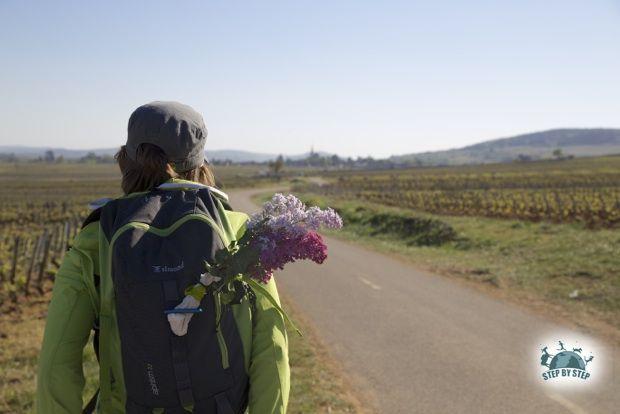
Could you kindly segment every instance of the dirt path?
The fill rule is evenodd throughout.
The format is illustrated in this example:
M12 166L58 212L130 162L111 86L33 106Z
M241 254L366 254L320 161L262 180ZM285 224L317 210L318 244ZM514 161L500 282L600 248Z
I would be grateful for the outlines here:
M330 258L320 267L307 262L290 265L278 278L279 287L289 299L294 301L315 326L334 357L341 362L360 393L366 395L380 413L613 413L620 407L620 353L611 346L550 322L516 307L434 275L430 275L396 259L328 237ZM556 346L557 340L578 341L596 357L588 367L593 377L572 389L554 387L540 380L540 348L546 345ZM268 190L253 189L230 192L232 203L236 209L249 212L257 209L250 199L254 195Z

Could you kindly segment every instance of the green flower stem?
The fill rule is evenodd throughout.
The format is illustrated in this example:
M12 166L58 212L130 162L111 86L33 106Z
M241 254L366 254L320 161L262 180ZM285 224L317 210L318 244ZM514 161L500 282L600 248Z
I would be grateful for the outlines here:
M243 244L239 242L233 243L228 247L218 250L215 256L215 264L212 265L205 261L205 269L210 274L221 278L220 282L216 282L209 286L210 290L217 294L223 293L225 288L231 291L230 283L235 280L240 280L248 284L252 289L266 297L273 306L283 317L286 322L301 336L303 336L301 332L292 321L286 313L269 292L259 282L245 275L248 269L259 260L259 253L256 249L247 247L243 248ZM190 295L199 301L204 297L208 289L203 285L199 283L189 287L185 291L185 295Z
M299 330L286 313L267 290L256 281L253 279L244 276L243 279L250 287L264 295L283 317L288 324L296 331L299 336L303 336L302 332Z

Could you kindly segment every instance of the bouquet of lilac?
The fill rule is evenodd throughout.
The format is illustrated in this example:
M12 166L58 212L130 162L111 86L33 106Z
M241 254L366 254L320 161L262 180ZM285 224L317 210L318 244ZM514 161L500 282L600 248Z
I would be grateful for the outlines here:
M214 264L205 262L205 273L201 275L199 283L187 288L185 297L179 305L168 313L168 320L174 333L180 336L185 335L193 313L199 309L200 302L207 292L211 291L230 298L234 295L234 281L246 282L253 290L264 295L282 314L289 323L294 326L275 300L263 286L270 280L275 270L284 268L287 263L308 259L320 264L327 258L327 248L321 237L317 232L320 228L337 229L342 228L342 219L332 208L323 209L316 207L307 208L299 199L292 195L277 194L273 195L271 200L265 203L261 211L251 216L247 224L245 234L238 240L233 242L228 246L216 252Z

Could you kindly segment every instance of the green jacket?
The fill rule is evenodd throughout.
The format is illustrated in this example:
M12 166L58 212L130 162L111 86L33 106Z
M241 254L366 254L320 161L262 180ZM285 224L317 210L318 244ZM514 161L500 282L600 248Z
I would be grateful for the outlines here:
M109 376L110 367L121 366L118 335L106 333L105 315L100 315L101 299L94 282L94 274L100 274L99 244L102 244L98 221L85 226L76 237L71 248L67 253L56 275L52 298L49 307L38 372L36 406L38 414L76 414L81 412L83 404L82 395L85 382L82 365L83 350L89 339L91 330L96 319L104 317L101 324L100 350L107 355L100 360L100 393L97 413L118 414L125 412L124 399L125 390L112 386ZM243 344L245 368L250 380L249 397L249 413L254 414L286 413L290 384L290 371L288 361L288 341L283 318L266 297L257 292L254 312L248 299L231 306ZM218 208L224 229L231 240L240 238L245 229L247 214L226 210L220 204ZM265 287L279 303L275 282L273 278Z

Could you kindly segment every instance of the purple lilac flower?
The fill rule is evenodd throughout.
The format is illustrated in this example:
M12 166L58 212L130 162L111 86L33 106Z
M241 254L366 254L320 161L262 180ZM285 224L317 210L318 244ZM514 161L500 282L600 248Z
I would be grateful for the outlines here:
M291 234L285 231L281 231L272 233L267 237L275 248L264 248L264 244L260 243L259 239L255 239L257 246L260 250L260 259L256 266L251 270L250 276L264 283L267 283L276 269L283 269L284 265L300 260L308 259L320 264L327 258L327 248L321 237L318 233L311 231L304 234Z
M315 206L309 208L306 212L306 217L305 221L308 227L313 230L318 230L321 226L329 229L339 229L343 226L342 218L332 208L328 208L323 210Z
M248 223L247 228L252 236L249 242L249 247L255 249L259 252L259 262L252 265L249 271L251 277L264 283L268 282L275 270L283 268L285 264L299 260L308 259L320 264L327 258L327 248L320 235L315 232L322 227L333 229L342 228L342 219L333 209L329 208L323 210L317 207L307 208L296 196L279 194L274 195L272 199L264 204L262 211L252 216Z
M258 226L266 226L273 229L285 228L291 231L302 233L309 230L317 230L321 227L332 229L338 229L342 227L342 219L333 209L329 208L323 210L316 206L308 208L296 197L292 195L283 196L280 192L273 196L271 200L265 203L262 211L252 216L249 221L247 227L249 230L254 229Z

